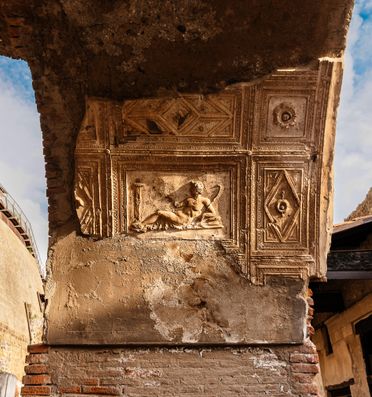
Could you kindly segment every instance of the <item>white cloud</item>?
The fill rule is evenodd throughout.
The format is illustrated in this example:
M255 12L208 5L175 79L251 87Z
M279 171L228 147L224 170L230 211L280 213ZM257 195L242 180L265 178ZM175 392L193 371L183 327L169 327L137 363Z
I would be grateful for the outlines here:
M357 0L356 3L356 8L362 9L366 11L367 12L372 11L372 0Z
M372 10L372 0L357 2L355 8L350 28L345 59L345 67L337 127L335 157L335 222L339 222L349 215L364 198L367 192L372 185L372 50L372 18L363 18L359 15Z
M23 93L17 91L14 86L0 73L0 182L14 198L22 209L31 223L43 263L45 263L48 239L47 206L45 188L45 178L44 159L42 153L42 138L40 129L39 116L34 103L23 100Z

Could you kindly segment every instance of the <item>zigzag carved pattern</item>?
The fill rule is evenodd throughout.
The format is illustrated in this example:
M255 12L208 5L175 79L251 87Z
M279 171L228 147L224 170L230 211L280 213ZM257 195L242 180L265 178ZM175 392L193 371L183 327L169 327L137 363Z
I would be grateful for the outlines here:
M127 133L131 133L136 132L151 135L200 136L233 136L233 128L235 101L235 96L231 94L226 94L217 96L186 95L177 98L159 99L150 99L139 101L128 101L124 103L123 112L124 128Z

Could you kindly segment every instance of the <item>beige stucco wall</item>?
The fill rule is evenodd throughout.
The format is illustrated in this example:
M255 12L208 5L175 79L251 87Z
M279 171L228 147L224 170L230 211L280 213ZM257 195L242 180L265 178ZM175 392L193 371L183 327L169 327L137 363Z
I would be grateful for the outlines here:
M359 335L354 334L354 325L359 321L371 314L372 302L372 294L370 294L345 311L330 318L326 323L333 349L333 353L326 355L324 341L320 330L316 331L313 340L317 348L319 355L322 378L324 387L340 384L353 378L355 383L351 387L352 397L370 397L367 384L365 367Z
M26 314L25 303L29 304L31 323L32 343L37 343L41 341L42 323L43 318L37 296L37 292L43 293L43 287L37 264L35 260L28 251L25 246L4 221L0 217L0 371L9 372L17 376L19 380L22 378L27 346L30 342L29 332Z

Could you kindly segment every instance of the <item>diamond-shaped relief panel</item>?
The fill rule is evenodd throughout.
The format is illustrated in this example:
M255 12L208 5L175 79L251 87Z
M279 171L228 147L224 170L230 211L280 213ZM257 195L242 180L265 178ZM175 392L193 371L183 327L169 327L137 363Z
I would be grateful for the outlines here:
M231 117L234 110L235 101L235 97L232 95L226 95L218 99L211 96L206 97L198 96L200 97L192 96L184 96L189 102L197 111L201 117Z
M229 121L222 123L218 126L218 128L213 129L209 134L209 136L220 137L229 137L231 134L231 132L233 129L232 123L229 119Z
M286 170L268 172L269 189L268 189L264 205L265 211L267 217L266 221L267 237L268 241L278 241L282 242L289 241L297 241L296 233L299 229L298 224L301 205L299 195L296 189L296 184L287 171Z
M185 100L177 99L172 102L169 108L164 111L161 116L165 123L172 132L177 135L186 129L190 128L190 126L199 116L193 107L189 105Z

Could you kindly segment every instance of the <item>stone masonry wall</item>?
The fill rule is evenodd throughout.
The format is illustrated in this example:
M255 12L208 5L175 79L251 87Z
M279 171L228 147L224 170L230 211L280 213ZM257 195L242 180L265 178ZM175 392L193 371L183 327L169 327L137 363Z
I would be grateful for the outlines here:
M176 348L160 348L118 347L114 348L56 347L41 345L30 346L27 359L26 376L22 379L25 385L22 390L23 396L59 396L68 397L102 395L130 397L171 396L183 397L200 395L213 397L246 396L256 397L269 395L273 397L286 396L318 396L314 378L318 370L318 357L313 344L308 339L304 345L275 347Z

